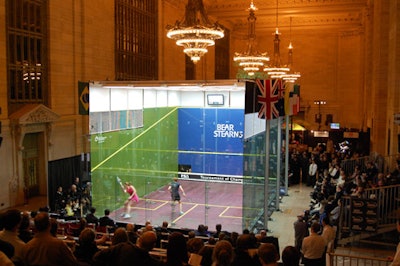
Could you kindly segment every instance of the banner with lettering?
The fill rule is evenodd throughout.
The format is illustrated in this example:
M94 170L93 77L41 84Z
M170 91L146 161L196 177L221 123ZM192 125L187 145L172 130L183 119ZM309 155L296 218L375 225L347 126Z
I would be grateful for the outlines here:
M244 109L206 108L180 108L178 114L178 135L179 165L185 165L189 167L191 172L203 174L238 175L243 175L243 148L244 126Z

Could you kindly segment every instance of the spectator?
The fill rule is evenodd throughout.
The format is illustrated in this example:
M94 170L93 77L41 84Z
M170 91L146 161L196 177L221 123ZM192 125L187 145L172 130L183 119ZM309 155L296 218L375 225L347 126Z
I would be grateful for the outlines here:
M128 242L128 235L125 228L121 227L115 230L114 235L112 239L112 245L115 245L124 242Z
M93 264L93 260L92 259L94 254L99 250L97 247L95 240L95 233L93 229L89 228L85 228L80 234L79 237L78 244L75 249L74 254L78 261L80 265L84 266Z
M334 245L334 241L336 237L336 232L334 228L330 225L329 217L327 216L325 216L322 220L323 231L322 232L322 237L323 237L325 241L325 245L329 247L329 245L332 249Z
M104 216L99 219L99 226L105 227L109 228L109 232L114 232L116 226L114 220L109 217L110 213L110 211L109 209L105 209L104 212Z
M269 243L264 243L263 245L262 243L258 249L258 256L262 266L276 266L278 265L277 262L279 259L279 254L274 245Z
M28 213L26 212L25 211L22 215L21 223L20 223L18 236L22 241L26 243L32 239L33 237L33 235L30 229L30 217Z
M167 258L166 265L169 266L176 266L187 265L188 261L188 257L187 246L186 241L182 233L178 232L174 232L169 235L168 241L167 252Z
M260 262L256 251L257 249L256 243L257 243L256 237L250 234L243 234L238 237L236 246L234 259L232 265L236 266L251 265L261 265L261 262Z
M297 248L292 246L286 246L282 252L282 258L283 266L299 266L301 255L301 254Z
M92 224L94 224L96 227L99 223L99 219L95 216L96 209L95 207L91 207L88 214L86 215L86 219L87 223Z
M136 229L135 225L131 223L128 223L126 226L126 230L128 237L128 239L131 243L136 244L138 237L139 237Z
M311 232L310 236L304 238L302 243L303 259L303 264L306 266L320 266L325 265L325 260L324 256L325 252L325 247L326 247L324 238L318 234L320 230L320 226L318 222L314 222L311 226Z
M138 240L136 245L129 242L123 242L113 246L107 249L103 249L99 251L93 256L93 260L95 265L111 265L115 266L136 265L155 266L164 265L159 261L150 256L149 252L155 247L157 240L156 232L148 231L142 234Z
M232 244L228 241L224 240L219 240L214 248L212 256L213 266L228 266L232 265L232 264L234 253Z
M64 265L68 266L73 265L77 265L77 261L75 257L72 252L64 242L54 237L50 233L50 219L48 213L42 212L36 215L34 222L37 232L32 240L25 245L23 249L23 258L25 265Z
M2 215L4 230L0 232L0 239L9 243L14 247L14 256L11 258L13 262L17 264L22 261L22 251L25 244L18 236L18 230L20 223L22 219L20 210L15 209L8 210Z
M267 231L265 230L261 230L260 233L258 241L261 244L265 243L269 243L274 245L276 250L280 250L279 246L279 242L277 237L271 236L267 236ZM278 260L280 259L279 252L278 254Z
M308 227L307 223L304 219L304 215L303 214L299 214L297 217L297 221L295 222L294 223L295 244L295 247L299 250L297 251L301 251L302 243L304 238L309 235Z

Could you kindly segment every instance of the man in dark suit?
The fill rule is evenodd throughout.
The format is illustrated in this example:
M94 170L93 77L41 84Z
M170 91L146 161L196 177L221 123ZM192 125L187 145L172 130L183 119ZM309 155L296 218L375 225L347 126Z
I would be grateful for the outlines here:
M99 223L99 219L95 216L96 209L95 207L91 207L90 209L90 213L86 215L86 219L87 223L95 224L96 227Z
M109 232L113 232L114 231L116 226L114 220L109 217L110 213L110 211L109 209L105 209L104 212L104 216L99 219L99 226L102 227L107 227Z

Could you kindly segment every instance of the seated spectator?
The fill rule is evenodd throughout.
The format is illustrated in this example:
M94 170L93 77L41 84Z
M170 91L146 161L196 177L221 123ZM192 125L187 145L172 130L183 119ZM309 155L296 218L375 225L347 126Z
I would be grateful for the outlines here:
M94 264L92 259L94 254L99 250L96 244L95 239L95 233L93 229L89 228L85 228L80 234L79 237L78 244L75 249L74 254L77 259L79 263L79 265L90 265Z
M200 225L199 223L198 228L195 232L196 236L208 237L207 231L207 227L205 225L201 224Z
M250 234L243 234L238 237L235 250L235 254L234 259L232 263L233 266L254 265L261 265L261 264L258 257L257 252L252 252L256 250L257 250L257 241L255 236Z
M110 213L110 211L109 209L105 209L104 212L104 216L99 219L99 226L104 227L105 227L109 228L109 232L114 232L116 226L114 220L109 217Z
M187 241L187 248L189 253L193 253L197 254L204 245L204 243L202 239L198 238L192 238Z
M95 207L91 207L88 214L86 216L86 220L88 224L95 224L96 227L99 223L99 219L95 216L96 209Z
M157 239L155 232L147 231L142 234L138 240L136 245L129 242L123 242L106 249L99 250L93 257L94 265L111 265L115 266L130 265L160 266L162 266L162 262L150 256L149 252L155 247Z
M125 228L121 227L115 230L114 235L112 238L112 245L115 245L124 242L128 242L128 235Z
M15 209L11 209L4 212L2 216L2 223L4 227L4 230L0 232L0 239L9 243L14 247L14 256L11 258L14 263L20 263L22 260L22 250L25 244L18 236L18 228L22 218L19 210Z
M126 230L128 237L128 239L131 243L136 244L136 242L139 236L136 229L135 225L131 223L128 223L126 226Z
M232 263L234 254L233 247L229 241L223 240L219 240L221 241L218 241L214 248L212 256L213 266L230 266Z
M292 246L286 246L282 252L282 258L283 266L299 266L301 255L301 254L298 249Z
M263 243L265 244L261 244L258 249L258 256L262 266L276 266L278 265L277 261L279 260L279 254L274 245L269 243Z
M5 266L13 266L15 265L1 250L0 252L0 265Z
M169 266L174 266L187 265L188 261L188 256L186 240L183 234L179 232L174 232L169 235L168 241L167 254L167 258L166 265Z
M216 227L216 230L214 234L213 235L214 238L219 238L219 235L222 231L222 225L220 224L216 224L215 229Z
M214 247L209 245L205 245L199 252L199 255L202 256L202 259L200 264L203 266L211 266L212 264L212 255Z
M9 243L5 241L1 240L0 241L0 252L4 253L4 256L5 254L7 258L11 260L11 259L14 255L14 246Z
M33 235L30 229L30 217L28 213L26 212L25 211L22 215L22 218L20 223L18 236L22 241L26 243L32 239L33 237Z
M265 230L261 230L260 233L259 237L258 242L262 244L263 243L269 243L274 245L277 251L279 251L279 242L277 237L271 236L267 236L267 231ZM280 258L280 257L278 257L278 261ZM278 255L279 256L279 252Z
M22 252L25 265L64 265L68 266L73 265L77 265L77 261L75 257L72 252L64 242L54 237L50 233L50 219L48 213L42 212L37 214L34 221L37 232L32 240L27 243L24 247Z

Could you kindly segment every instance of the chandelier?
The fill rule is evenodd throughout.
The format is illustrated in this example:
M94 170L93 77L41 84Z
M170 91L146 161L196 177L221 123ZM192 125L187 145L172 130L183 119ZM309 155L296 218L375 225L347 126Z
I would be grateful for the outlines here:
M269 60L267 53L261 53L256 50L255 45L256 36L255 31L255 23L256 21L255 12L257 9L252 0L249 8L248 27L248 39L247 50L242 53L235 53L233 60L239 64L239 67L243 69L250 76L252 76L264 66Z
M294 72L293 69L293 46L291 40L292 19L292 17L291 16L290 19L290 33L289 37L290 40L288 50L288 65L287 65L291 70L290 72L283 75L282 74L282 79L289 82L295 82L300 76L301 78L300 72Z
M274 52L273 59L270 65L264 68L264 71L267 72L270 77L274 79L275 78L280 78L289 71L291 70L288 66L284 66L281 64L280 53L280 40L279 35L280 35L278 27L278 0L277 0L276 19L276 29L274 35Z
M188 0L188 4L186 6L184 21L178 21L173 25L167 25L167 37L176 40L176 45L185 47L184 48L183 52L190 57L193 62L197 63L204 54L208 52L207 47L215 45L215 39L220 39L224 37L224 32L218 23L212 23L207 17L202 0Z

